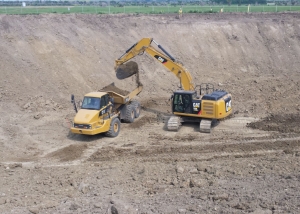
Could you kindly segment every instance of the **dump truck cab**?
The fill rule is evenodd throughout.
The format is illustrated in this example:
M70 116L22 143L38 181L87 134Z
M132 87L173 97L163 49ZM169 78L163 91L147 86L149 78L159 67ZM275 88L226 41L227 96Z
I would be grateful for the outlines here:
M71 96L71 102L73 103L76 114L74 118L73 123L71 130L72 133L88 135L93 135L101 133L105 133L108 137L116 137L119 133L121 126L121 122L130 123L134 122L135 118L139 118L141 105L137 100L133 100L142 90L142 85L138 86L130 92L124 91L117 88L113 83L98 92L91 92L85 95L82 101L80 110L77 110L77 106L75 100L74 95Z
M109 123L107 120L112 116L113 116L111 111L112 105L111 98L108 93L104 92L91 92L84 96L80 110L77 113L74 119L73 127L70 129L74 133L92 135L97 134L95 133L105 132L109 130Z

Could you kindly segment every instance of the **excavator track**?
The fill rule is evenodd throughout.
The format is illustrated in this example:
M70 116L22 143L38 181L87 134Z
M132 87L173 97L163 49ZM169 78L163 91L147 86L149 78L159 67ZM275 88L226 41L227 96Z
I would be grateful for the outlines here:
M167 129L170 131L178 131L181 124L180 119L180 117L176 116L171 116L168 121L167 124Z
M200 123L200 132L206 133L210 133L211 131L212 120L204 119L202 119Z

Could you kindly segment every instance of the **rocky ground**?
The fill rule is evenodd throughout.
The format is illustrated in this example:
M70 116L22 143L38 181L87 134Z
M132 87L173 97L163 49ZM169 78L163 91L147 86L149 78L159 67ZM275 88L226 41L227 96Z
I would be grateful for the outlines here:
M18 16L4 15L0 17L0 213L9 213L164 213L299 213L300 167L300 127L300 92L300 20L300 13L277 13L269 14L187 14L181 19L176 19L175 15L61 15L55 14ZM210 82L232 94L234 114L230 118L217 123L210 134L199 133L199 126L195 124L184 124L178 132L165 131L165 120L171 113L168 98L178 85L178 80L150 57L145 54L134 59L140 66L140 80L144 88L138 99L142 105L141 117L131 124L122 124L122 129L118 138L108 138L103 135L83 136L70 133L69 128L75 114L69 96L74 93L78 101L85 93L99 90L113 81L121 89L130 91L135 84L134 77L120 82L115 76L114 60L120 56L133 44L144 37L152 37L177 59L181 61L191 73L195 83Z

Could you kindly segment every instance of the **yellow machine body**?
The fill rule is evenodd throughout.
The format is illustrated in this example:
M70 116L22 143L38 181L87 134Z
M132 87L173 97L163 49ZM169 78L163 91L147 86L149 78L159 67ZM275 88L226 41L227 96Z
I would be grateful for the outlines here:
M81 109L79 110L74 118L73 126L71 128L71 132L74 133L88 135L93 135L101 133L106 132L108 131L110 127L110 123L112 118L108 118L108 112L104 114L100 113L108 106L105 106L98 110L88 109ZM85 97L100 98L108 94L104 92L92 92L87 94L86 93Z
M80 109L75 116L73 122L71 129L72 133L88 135L93 135L101 133L108 132L111 128L111 122L117 117L119 121L122 119L126 119L126 110L131 103L132 99L136 96L141 92L143 88L142 86L138 86L138 87L128 94L124 96L113 91L97 92L92 92L85 95ZM118 129L121 127L117 127Z
M221 99L216 101L208 100L199 100L200 102L200 106L198 105L192 107L195 108L196 106L197 111L194 112L198 112L193 114L189 113L182 113L174 111L173 113L176 115L180 116L195 117L199 118L216 119L223 119L227 117L231 114L232 110L231 105L231 98L229 102L226 102L226 98L232 97L230 96L232 95L228 94L222 98ZM202 108L198 110L198 107Z

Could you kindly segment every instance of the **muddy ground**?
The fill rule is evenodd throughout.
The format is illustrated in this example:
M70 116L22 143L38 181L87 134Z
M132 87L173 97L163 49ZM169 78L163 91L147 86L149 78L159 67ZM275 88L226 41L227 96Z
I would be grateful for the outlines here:
M182 19L176 19L175 15L97 15L55 14L22 16L0 15L0 213L117 213L183 213L300 213L300 143L300 100L300 13L257 14L200 14L184 15ZM184 124L178 132L166 132L164 121L171 115L169 97L179 84L178 80L147 54L135 58L140 70L139 77L144 89L137 99L141 102L143 112L133 124L122 124L121 134L116 138L108 138L103 135L83 136L70 133L69 129L75 113L69 97L74 94L78 101L86 93L100 90L113 81L119 89L130 91L136 84L134 76L123 81L116 79L114 68L114 60L121 56L126 50L143 37L152 37L189 70L196 84L208 82L231 93L233 97L233 114L229 119L217 122L210 134L199 133L199 126L195 124Z

